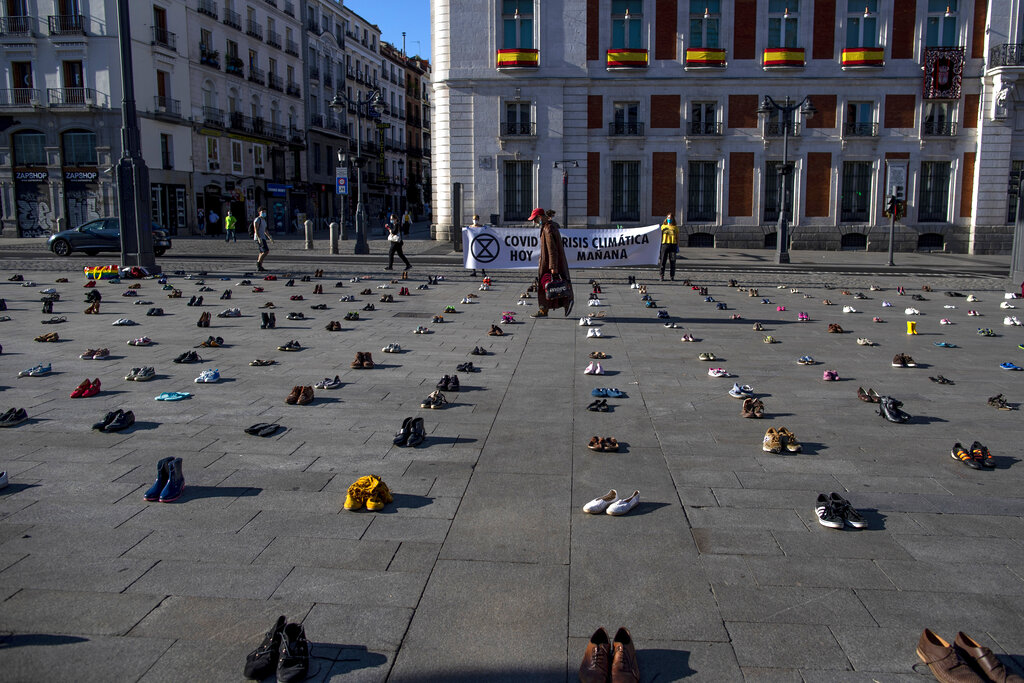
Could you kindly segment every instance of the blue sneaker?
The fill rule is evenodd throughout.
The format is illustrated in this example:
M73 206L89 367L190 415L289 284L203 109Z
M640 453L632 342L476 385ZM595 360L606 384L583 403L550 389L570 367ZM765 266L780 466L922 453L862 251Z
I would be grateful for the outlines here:
M591 392L594 397L604 398L608 397L608 390L605 388L596 388Z
M164 503L176 500L181 496L185 488L181 458L174 458L167 464L168 476L166 484L159 495L159 501Z
M175 459L171 457L167 457L160 460L157 465L157 478L155 482L144 494L144 500L152 502L159 500L161 493L167 484L169 476L169 465Z
M1000 367L1005 370L1024 370L1024 368L1017 366L1011 362L1005 362L1000 364Z
M950 343L946 341L939 342L934 342L935 346L947 348L958 348L955 344Z

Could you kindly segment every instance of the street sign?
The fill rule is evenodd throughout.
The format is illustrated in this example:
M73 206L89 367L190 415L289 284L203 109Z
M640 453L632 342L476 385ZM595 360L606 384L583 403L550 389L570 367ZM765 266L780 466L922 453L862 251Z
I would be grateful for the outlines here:
M338 177L337 180L336 193L340 195L349 195L348 177Z
M346 166L337 166L336 169L336 178L348 178L348 170Z

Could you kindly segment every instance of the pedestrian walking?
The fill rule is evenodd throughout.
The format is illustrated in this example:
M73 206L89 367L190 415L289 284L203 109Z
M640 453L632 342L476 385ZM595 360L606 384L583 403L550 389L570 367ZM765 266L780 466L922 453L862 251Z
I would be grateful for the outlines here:
M390 220L386 223L386 228L388 232L387 238L390 246L389 255L389 261L386 270L392 270L395 256L396 254L401 258L405 265L405 270L411 269L411 264L404 254L403 249L403 240L401 228L392 215Z
M528 219L537 222L540 226L540 248L538 268L538 309L531 317L547 317L550 308L564 308L566 318L570 315L573 305L573 294L571 280L558 223L553 220L556 211L550 210L546 212L541 208L535 208Z
M264 207L260 207L250 229L259 253L257 259L257 271L266 271L262 264L270 250L268 243L274 241L267 231L267 226L266 211Z
M669 266L671 281L675 279L676 264L678 249L678 227L675 223L673 214L669 213L661 224L660 278L663 282L665 278L666 261Z
M237 243L236 228L237 220L229 210L224 220L225 226L225 243L233 241Z

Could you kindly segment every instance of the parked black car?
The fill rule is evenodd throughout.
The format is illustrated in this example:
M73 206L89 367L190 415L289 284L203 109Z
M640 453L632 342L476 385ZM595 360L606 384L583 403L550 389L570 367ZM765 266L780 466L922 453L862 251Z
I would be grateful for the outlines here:
M58 256L66 256L79 251L91 256L104 252L121 252L119 218L104 218L88 222L76 228L56 233L48 238L47 247ZM155 257L160 257L172 246L167 231L155 226L152 230Z

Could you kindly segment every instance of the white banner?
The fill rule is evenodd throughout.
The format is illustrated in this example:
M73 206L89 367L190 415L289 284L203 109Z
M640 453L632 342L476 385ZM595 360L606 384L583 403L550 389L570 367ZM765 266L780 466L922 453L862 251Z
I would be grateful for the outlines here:
M638 228L622 229L571 229L560 231L569 268L600 268L631 265L654 265L659 262L661 237L659 225ZM523 228L497 228L489 227L466 227L462 229L464 267L470 269L537 269L539 257L539 229Z

